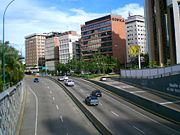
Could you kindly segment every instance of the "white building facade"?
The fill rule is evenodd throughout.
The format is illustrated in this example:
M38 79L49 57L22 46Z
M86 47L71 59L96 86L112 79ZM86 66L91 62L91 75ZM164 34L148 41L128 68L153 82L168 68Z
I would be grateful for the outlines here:
M126 28L126 45L127 59L127 63L131 62L130 61L130 52L129 54L130 46L133 45L139 45L141 48L141 53L146 54L148 50L147 49L146 40L146 36L145 21L143 16L137 15L132 15L134 16L130 16L125 20Z
M60 44L59 51L59 62L64 64L68 63L69 60L73 58L73 42L74 42L78 41L79 37L75 31L67 31L69 32L65 32L60 35L59 40Z
M56 32L52 32L54 33L50 33L46 36L45 45L45 57L46 63L45 61L46 69L50 71L55 71L56 69L56 67L59 62L59 44L60 46L59 37L60 33Z

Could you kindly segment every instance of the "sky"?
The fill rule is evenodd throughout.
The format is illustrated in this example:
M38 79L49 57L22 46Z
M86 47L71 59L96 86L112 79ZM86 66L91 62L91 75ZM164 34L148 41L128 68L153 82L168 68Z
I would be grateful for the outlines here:
M17 49L24 54L25 50L24 49L24 41L25 41L24 37L31 34L35 33L62 32L72 30L76 30L80 35L80 25L84 24L85 22L111 13L120 15L126 19L130 11L134 15L144 15L144 0L15 0L8 8L5 15L5 40L10 42ZM11 0L0 0L0 40L2 40L2 31L3 13L6 7Z

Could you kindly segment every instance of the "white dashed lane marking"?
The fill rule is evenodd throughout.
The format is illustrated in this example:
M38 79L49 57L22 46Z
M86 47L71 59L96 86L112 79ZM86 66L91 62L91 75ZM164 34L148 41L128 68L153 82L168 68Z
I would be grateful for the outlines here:
M52 91L50 89L50 94L52 94Z
M111 113L118 117L119 117L119 115L112 111L111 112Z
M133 124L133 128L134 128L143 134L145 134L145 132L144 132L135 126Z
M59 110L59 106L57 104L56 106L57 110Z
M64 117L60 116L60 119L63 124L63 118Z

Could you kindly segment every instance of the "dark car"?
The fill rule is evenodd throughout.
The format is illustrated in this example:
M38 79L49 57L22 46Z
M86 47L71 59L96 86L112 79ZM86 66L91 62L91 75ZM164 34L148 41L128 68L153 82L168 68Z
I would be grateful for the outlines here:
M99 103L99 101L97 97L95 96L89 95L91 96L86 97L85 102L87 105L98 105Z
M102 97L102 92L99 90L96 90L92 91L91 95L94 96L98 97Z
M38 78L34 78L34 82L39 82L39 79Z

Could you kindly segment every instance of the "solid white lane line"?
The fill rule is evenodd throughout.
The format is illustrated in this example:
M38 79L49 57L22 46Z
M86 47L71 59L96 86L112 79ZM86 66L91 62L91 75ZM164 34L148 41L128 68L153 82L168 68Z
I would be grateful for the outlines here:
M119 115L112 111L111 112L111 113L118 117L119 117Z
M180 101L175 101L171 102L165 102L159 103L162 105L171 104L175 103L179 103Z
M36 103L36 114L35 118L36 116L35 121L35 135L37 135L37 126L38 112L38 98L33 90L29 87L30 90L35 97Z
M60 116L60 119L63 124L63 118L64 117Z
M145 134L145 132L144 132L135 126L133 124L133 128L134 128L143 134Z
M147 91L135 91L133 92L129 92L132 93L143 93Z
M53 99L54 100L55 100L54 96Z
M50 94L52 94L52 91L50 89Z
M57 104L56 107L58 111L59 109L58 105Z

